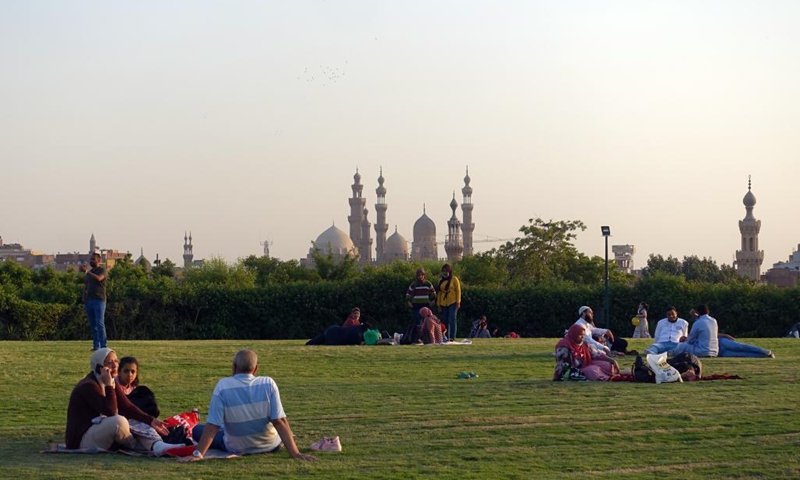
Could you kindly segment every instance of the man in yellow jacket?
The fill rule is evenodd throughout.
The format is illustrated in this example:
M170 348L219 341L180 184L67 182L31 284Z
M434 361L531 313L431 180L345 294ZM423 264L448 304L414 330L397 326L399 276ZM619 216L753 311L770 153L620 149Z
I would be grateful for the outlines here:
M441 319L446 325L447 331L446 335L449 341L455 341L457 332L457 313L460 307L461 299L461 286L459 280L452 273L452 267L448 264L444 264L442 268L442 273L437 288L437 304L441 315Z

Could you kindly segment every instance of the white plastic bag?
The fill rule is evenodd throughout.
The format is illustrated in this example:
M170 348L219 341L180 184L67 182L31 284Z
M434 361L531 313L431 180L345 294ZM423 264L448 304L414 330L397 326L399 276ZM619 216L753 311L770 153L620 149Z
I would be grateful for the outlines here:
M655 375L656 384L676 382L683 382L680 373L673 367L667 363L667 352L659 354L647 354L647 363Z

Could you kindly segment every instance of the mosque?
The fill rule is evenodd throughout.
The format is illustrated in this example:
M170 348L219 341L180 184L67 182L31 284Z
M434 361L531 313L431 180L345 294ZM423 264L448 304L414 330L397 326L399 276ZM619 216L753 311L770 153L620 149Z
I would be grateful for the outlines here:
M353 178L352 195L349 199L350 213L348 217L350 235L333 225L320 234L314 242L306 258L301 259L301 263L308 266L313 265L313 253L316 248L324 255L331 254L336 260L346 256L357 257L360 264L379 264L390 263L396 260L408 261L439 260L439 247L436 237L436 224L426 213L424 205L422 215L413 225L413 239L410 252L406 238L396 230L387 238L388 228L386 213L388 208L386 197L387 191L381 169L377 182L376 195L375 250L373 255L373 239L371 235L371 223L368 218L368 211L363 193L362 178L357 169ZM473 253L473 234L475 226L472 220L473 209L471 180L467 168L462 195L462 209L463 223L458 219L456 212L458 205L454 193L450 205L452 216L448 221L444 247L448 261L455 261Z

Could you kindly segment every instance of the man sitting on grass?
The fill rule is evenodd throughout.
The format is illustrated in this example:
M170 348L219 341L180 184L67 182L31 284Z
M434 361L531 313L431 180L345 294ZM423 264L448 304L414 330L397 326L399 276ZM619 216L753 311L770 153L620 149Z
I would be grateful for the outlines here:
M258 369L258 358L254 351L243 349L236 353L233 360L233 375L222 379L217 384L212 395L207 424L194 426L192 434L198 443L192 457L183 457L180 461L191 461L200 460L210 448L241 454L269 452L277 452L282 442L291 456L297 459L316 461L316 457L300 453L283 409L277 385L269 376L254 376Z

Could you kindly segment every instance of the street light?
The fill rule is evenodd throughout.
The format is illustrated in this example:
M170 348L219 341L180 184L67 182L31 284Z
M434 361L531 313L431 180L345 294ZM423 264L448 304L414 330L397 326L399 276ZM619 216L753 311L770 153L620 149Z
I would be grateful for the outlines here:
M605 264L604 287L604 319L606 328L610 327L610 314L609 310L610 306L609 302L608 267L608 238L610 235L610 226L601 226L601 232L605 239Z

